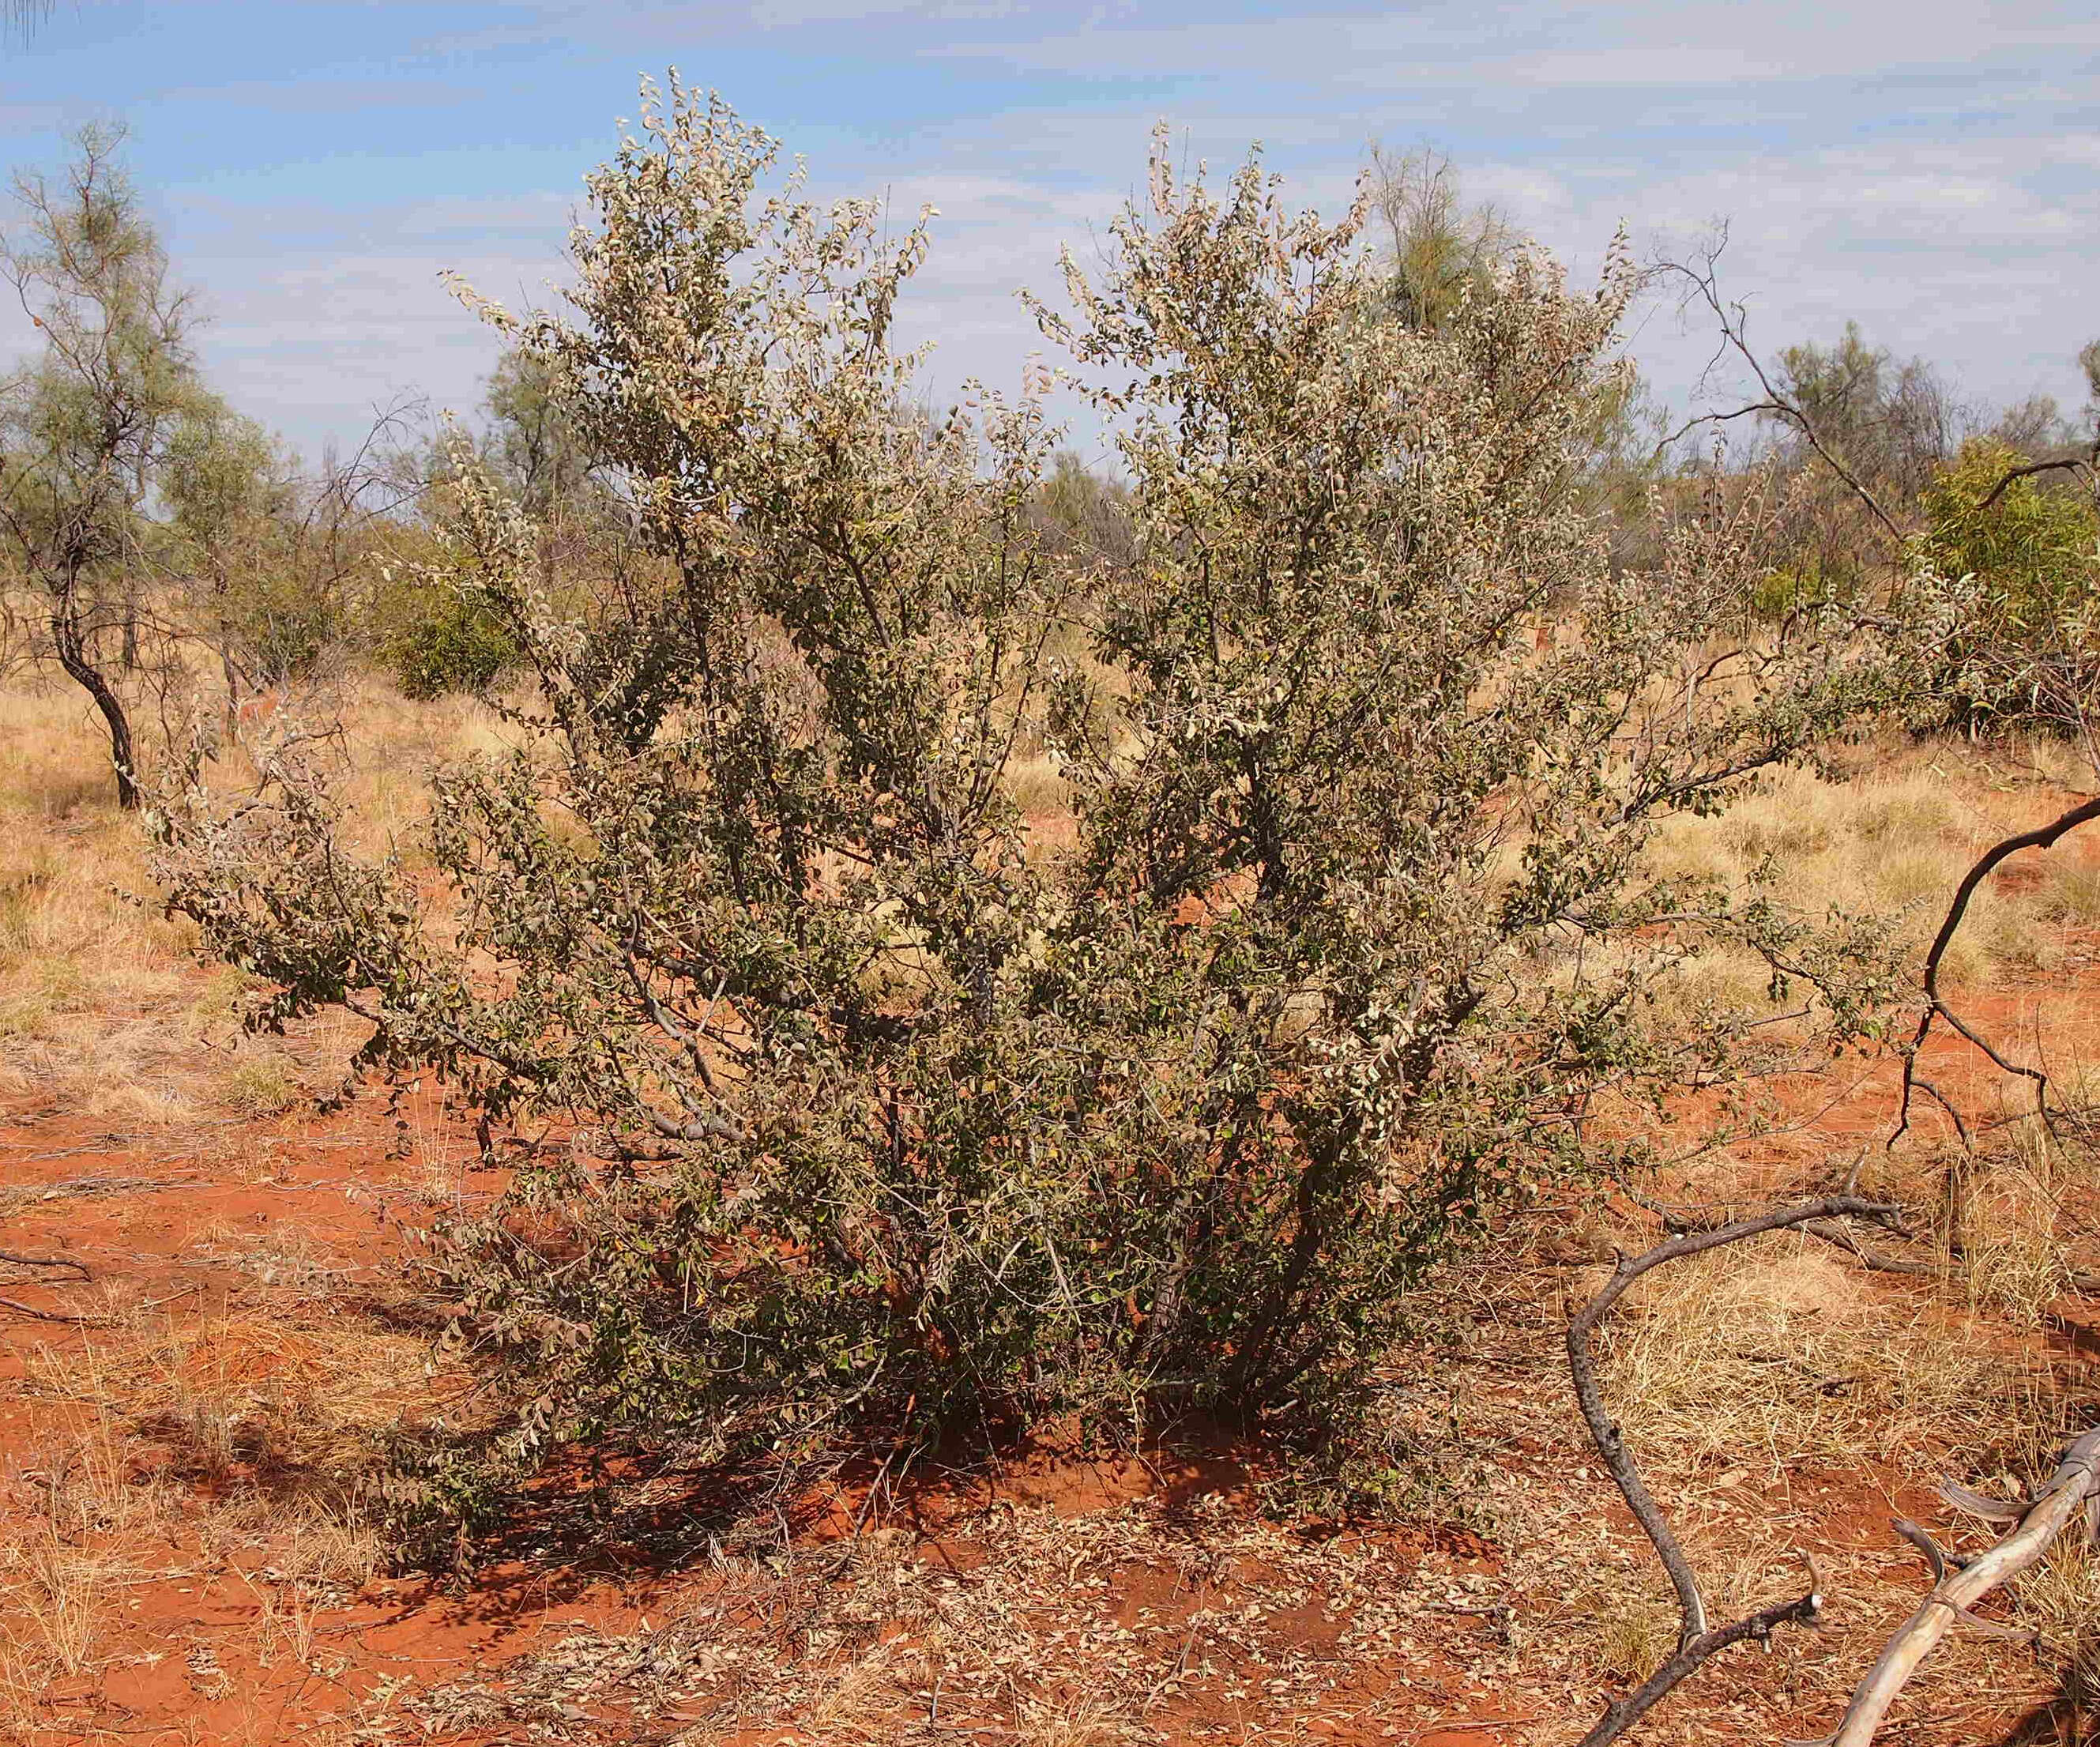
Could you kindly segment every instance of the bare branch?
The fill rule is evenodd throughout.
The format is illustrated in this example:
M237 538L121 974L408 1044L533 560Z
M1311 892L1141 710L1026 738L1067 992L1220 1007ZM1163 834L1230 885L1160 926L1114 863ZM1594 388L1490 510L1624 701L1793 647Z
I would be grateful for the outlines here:
M1990 1628L1995 1622L1974 1620L1969 1612L1974 1604L2038 1560L2059 1535L2076 1524L2100 1493L2100 1428L2085 1433L2067 1448L2054 1472L2023 1512L2010 1533L1955 1573L1941 1577L1926 1598L1892 1637L1856 1689L1837 1732L1829 1738L1830 1747L1868 1747L1895 1700L1927 1656L1957 1621Z
M1660 262L1660 271L1680 276L1688 282L1687 301L1703 302L1720 326L1721 355L1732 351L1744 360L1763 392L1764 400L1727 413L1705 415L1691 421L1677 433L1678 437L1701 423L1720 422L1758 412L1781 419L1799 432L1811 450L1855 495L1892 539L1900 544L1904 535L1869 490L1826 443L1804 409L1775 385L1746 339L1746 311L1740 302L1724 302L1718 291L1715 263L1726 241L1724 232L1720 242L1710 247L1699 267L1670 260Z
M1681 1619L1679 1649L1633 1692L1610 1706L1580 1747L1608 1747L1679 1683L1721 1650L1748 1639L1767 1643L1772 1631L1782 1624L1813 1625L1821 1612L1824 1599L1811 1560L1811 1586L1806 1594L1720 1627L1710 1628L1695 1573L1666 1519L1648 1492L1624 1445L1620 1429L1605 1411L1590 1339L1613 1304L1637 1277L1665 1263L1776 1230L1848 1217L1895 1222L1901 1210L1847 1193L1767 1212L1706 1230L1683 1232L1635 1257L1621 1257L1609 1281L1570 1321L1567 1338L1569 1363L1579 1405L1593 1440L1640 1527L1658 1554L1678 1596Z
M33 1256L0 1250L0 1262L22 1267L73 1270L76 1280L50 1282L54 1284L71 1284L87 1281L92 1277L85 1264L73 1258Z
M1906 1054L1898 1123L1889 1140L1891 1146L1908 1131L1912 1092L1921 1084L1916 1074L1916 1062L1936 1017L1943 1017L1949 1026L2003 1070L2035 1082L2038 1108L2046 1118L2047 1074L2042 1070L2012 1062L1948 1008L1939 989L1938 977L1943 956L1960 926L1975 889L1996 867L2011 855L2027 849L2049 849L2073 829L2100 817L2100 796L2096 796L2066 812L2046 825L2002 840L1991 848L1973 866L1960 884L1926 958L1923 978L1926 1004Z
M1979 514L1989 509L2011 485L2019 480L2054 471L2065 470L2091 475L2100 467L2100 442L2096 442L2091 452L2083 457L2072 457L2029 464L2008 470L1976 505L1973 513Z
M104 1326L107 1319L73 1313L46 1311L7 1298L0 1297L0 1309L39 1321L80 1326Z

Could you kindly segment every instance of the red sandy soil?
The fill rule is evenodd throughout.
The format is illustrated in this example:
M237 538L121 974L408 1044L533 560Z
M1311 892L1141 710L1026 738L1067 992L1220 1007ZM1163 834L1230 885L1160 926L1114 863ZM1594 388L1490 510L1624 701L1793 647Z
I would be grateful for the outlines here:
M862 1490L810 1502L793 1551L713 1560L692 1545L669 1560L628 1536L587 1551L508 1549L465 1576L383 1576L346 1588L283 1578L299 1539L282 1505L307 1480L240 1449L208 1475L163 1412L94 1414L51 1381L87 1371L95 1351L160 1339L157 1401L188 1387L268 1398L292 1418L329 1409L346 1330L401 1342L413 1302L397 1282L414 1227L430 1218L379 1097L335 1112L200 1132L116 1136L58 1110L0 1110L0 1190L45 1192L0 1204L0 1249L82 1264L86 1283L55 1284L53 1269L2 1264L0 1533L15 1542L105 1557L92 1599L103 1623L79 1673L15 1697L20 1740L191 1744L320 1740L806 1742L890 1740L1085 1747L1127 1740L1388 1743L1445 1747L1572 1740L1616 1683L1560 1655L1551 1607L1502 1587L1517 1542L1457 1524L1295 1524L1250 1544L1260 1454L1215 1441L1100 1462L1054 1446L1018 1453L995 1475L931 1477L886 1502L880 1581L911 1604L839 1628L827 1609L862 1577ZM1895 1509L1946 1527L1929 1475L1855 1465L1754 1474L1731 1495L1755 1518L1784 1511L1787 1537L1886 1568L1851 1628L1767 1660L1742 1652L1704 1673L1639 1738L1745 1741L1816 1733L1917 1584L1887 1527ZM1533 1250L1531 1303L1483 1304L1476 1340L1445 1360L1502 1439L1491 1462L1511 1480L1585 1499L1593 1542L1637 1573L1646 1552L1575 1437L1552 1339L1558 1303L1583 1288L1601 1240L1575 1233ZM1802 1126L1762 1140L1745 1198L1800 1184L1889 1130L1895 1073L1890 1062L1848 1060L1786 1094ZM2078 1738L2045 1678L2003 1649L1908 1713L1904 1743ZM909 1656L977 1630L977 1612L1010 1591L1025 1598L1030 1659L1004 1687L946 1686L936 1657L912 1674ZM2007 1333L2009 1358L2052 1367L2065 1398L2092 1409L2100 1306L2066 1299L2032 1336ZM2095 1055L2100 1012L2063 1012L2061 996L2100 991L2089 962L2026 994L1970 1004L1969 1016L2017 1048L2037 997L2052 997L2051 1050ZM792 1676L809 1683L887 1646L901 1659L859 1708L730 1701ZM590 1675L607 1647L733 1654L730 1676L676 1675L671 1697ZM60 1513L99 1437L122 1469L114 1484L162 1500L129 1526ZM1943 1035L1930 1047L1927 1071L1951 1097L1985 1111L2010 1088L1970 1048ZM1164 1687L1141 1705L1069 1673L1112 1667L1088 1639L1121 1632ZM459 1396L465 1379L402 1369L399 1407L425 1416ZM20 1586L6 1630L33 1649L50 1602ZM1361 1635L1368 1597L1405 1595L1412 1610L1383 1637ZM407 1701L444 1688L498 1696L417 1714ZM1872 1290L1926 1298L1928 1284L1881 1275ZM1025 1572L1072 1534L1070 1568ZM547 1687L549 1658L584 1670L569 1687ZM256 1255L297 1262L289 1281L256 1272ZM1945 1118L1924 1112L1920 1145L1943 1140ZM466 1176L470 1204L496 1191L491 1176Z

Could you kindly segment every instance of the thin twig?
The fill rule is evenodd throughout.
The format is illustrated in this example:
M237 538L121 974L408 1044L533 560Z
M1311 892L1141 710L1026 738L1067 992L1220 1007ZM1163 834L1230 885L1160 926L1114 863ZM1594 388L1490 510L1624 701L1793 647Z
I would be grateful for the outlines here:
M5 1297L0 1297L0 1308L36 1320L77 1326L104 1326L107 1319L65 1312L46 1311Z
M75 1271L78 1282L85 1282L92 1277L85 1264L71 1258L33 1256L0 1250L0 1262L22 1267L68 1269ZM69 1284L76 1282L53 1281L50 1284Z

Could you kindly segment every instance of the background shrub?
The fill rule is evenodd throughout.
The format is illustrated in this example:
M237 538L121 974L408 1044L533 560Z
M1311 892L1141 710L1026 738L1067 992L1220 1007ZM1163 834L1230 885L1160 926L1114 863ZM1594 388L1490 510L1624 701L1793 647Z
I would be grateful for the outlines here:
M450 693L484 691L520 663L520 650L501 614L486 601L437 581L399 586L390 599L381 653L399 690L410 699L428 699Z
M2069 731L2089 718L2096 677L2095 609L2100 603L2100 513L2088 492L2033 476L1997 487L2028 457L2001 443L1983 438L1965 445L1955 463L1935 476L1921 497L1928 521L1921 544L1926 561L1941 577L1968 584L1964 611L1941 655L1939 682L1955 721L1966 725L1991 717L2038 721Z

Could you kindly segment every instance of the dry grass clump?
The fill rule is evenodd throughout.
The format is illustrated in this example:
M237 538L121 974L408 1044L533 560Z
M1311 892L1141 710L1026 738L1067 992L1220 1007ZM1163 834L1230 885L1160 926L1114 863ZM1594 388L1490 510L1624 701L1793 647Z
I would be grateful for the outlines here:
M365 1471L378 1435L430 1404L426 1343L414 1337L381 1330L345 1317L299 1326L276 1316L237 1312L183 1325L141 1320L59 1355L45 1348L32 1357L24 1381L38 1393L119 1421L168 1449L179 1472L220 1485L238 1479L286 1494L324 1496Z
M1650 1599L1619 1596L1608 1598L1599 1608L1602 1617L1595 1630L1591 1653L1600 1672L1634 1686L1644 1679L1674 1651L1679 1635L1679 1621L1669 1608Z
M2039 1325L2044 1309L2066 1289L2071 1271L2058 1231L2062 1212L2061 1197L2032 1171L2016 1163L1965 1175L1957 1218L1961 1264L1958 1276L1972 1303L1995 1308L2025 1327Z
M1768 867L1778 871L1777 894L1790 907L1814 915L1833 909L1890 918L1909 960L1918 964L1957 886L1983 847L2032 821L2025 797L1983 789L1948 768L1954 755L1931 748L1890 752L1876 772L1838 782L1798 769L1771 774L1756 792L1716 819L1676 818L1659 832L1648 850L1649 867L1659 876L1718 877L1736 886ZM2031 888L1988 881L1973 898L1965 920L1943 960L1943 981L1952 987L2054 970L2063 958L2062 925L2100 916L2100 870L2075 858L2075 851ZM1679 973L1653 1010L1657 1024L1696 1024L1711 1013L1760 1007L1769 975L1752 955L1725 951L1702 956Z
M0 1702L17 1691L34 1697L53 1679L77 1679L95 1670L111 1621L108 1599L115 1566L108 1556L68 1546L53 1532L0 1548Z
M1025 1747L1114 1747L1138 1737L1126 1705L1116 1694L1096 1687L1077 1692L1061 1692L1043 1697L1024 1697L1016 1708L1015 1733Z
M1717 1464L1780 1467L1807 1458L1846 1462L1863 1454L1892 1454L1926 1437L1953 1412L1970 1413L2005 1394L2006 1365L1974 1331L1949 1326L1942 1310L1875 1290L1836 1252L1803 1237L1732 1246L1658 1269L1637 1293L1639 1313L1623 1315L1605 1330L1605 1390L1635 1446L1692 1469Z
M1031 818L1062 814L1069 809L1070 789L1057 760L1046 752L1016 758L1005 771L1004 785L1007 793L1023 813Z
M373 1581L385 1566L387 1550L377 1525L359 1509L355 1499L306 1501L293 1510L288 1525L280 1520L276 1524L284 1541L272 1558L271 1568L282 1580L320 1590L355 1593Z
M415 842L430 799L428 774L439 765L471 756L501 753L513 743L499 715L479 698L449 695L428 700L407 700L382 677L367 674L351 681L342 697L330 700L330 708L355 730L345 748L351 772L338 793L350 823L345 842L360 854L377 854L391 845L401 849L412 865L421 865Z
M218 1101L240 1114L254 1118L266 1118L282 1114L298 1101L302 1090L293 1065L280 1053L260 1051L244 1052L219 1077L217 1087Z
M2080 928L2100 927L2100 861L2077 855L2074 847L2066 858L2054 863L2044 878L2040 899L2042 913L2054 920Z

